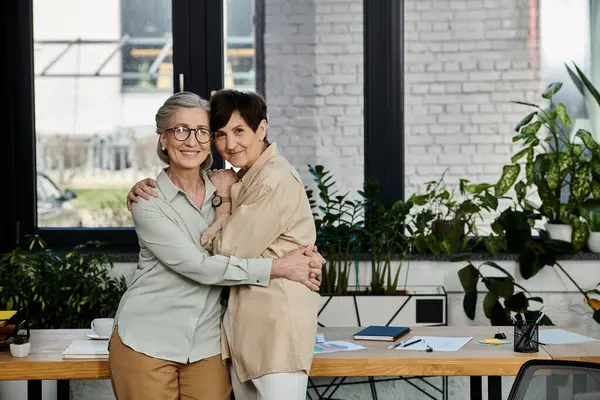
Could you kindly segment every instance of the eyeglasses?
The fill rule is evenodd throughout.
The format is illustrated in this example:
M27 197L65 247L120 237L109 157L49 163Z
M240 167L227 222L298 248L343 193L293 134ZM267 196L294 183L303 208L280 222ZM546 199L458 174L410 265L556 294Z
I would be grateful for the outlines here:
M173 128L166 129L165 132L169 131L173 132L173 134L176 140L183 142L187 140L192 132L194 132L196 140L201 144L208 143L211 139L211 133L208 129L204 128L199 128L195 129L189 128L185 126L177 126Z

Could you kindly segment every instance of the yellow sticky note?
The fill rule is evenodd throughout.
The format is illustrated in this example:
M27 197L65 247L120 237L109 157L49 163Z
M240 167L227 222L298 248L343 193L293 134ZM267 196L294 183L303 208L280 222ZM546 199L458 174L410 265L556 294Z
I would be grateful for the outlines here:
M9 319L16 314L16 311L10 310L6 310L8 311L0 311L0 321L7 320Z

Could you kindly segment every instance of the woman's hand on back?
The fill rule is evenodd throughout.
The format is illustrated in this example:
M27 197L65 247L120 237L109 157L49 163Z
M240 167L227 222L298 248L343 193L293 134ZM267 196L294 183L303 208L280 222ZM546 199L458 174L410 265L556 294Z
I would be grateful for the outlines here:
M213 185L216 187L217 194L224 196L230 196L230 190L232 185L238 181L238 177L235 172L231 169L226 169L222 170L208 171L208 176Z
M273 260L271 278L285 278L303 284L313 291L318 291L321 283L316 279L321 273L321 269L325 261L321 255L313 251L314 246L304 246L296 250L289 252L282 257Z
M150 196L158 198L158 194L153 190L157 185L155 180L151 178L147 178L137 182L131 189L128 193L127 198L127 207L130 212L131 210L132 203L137 203L140 201L140 197L146 200L150 200Z

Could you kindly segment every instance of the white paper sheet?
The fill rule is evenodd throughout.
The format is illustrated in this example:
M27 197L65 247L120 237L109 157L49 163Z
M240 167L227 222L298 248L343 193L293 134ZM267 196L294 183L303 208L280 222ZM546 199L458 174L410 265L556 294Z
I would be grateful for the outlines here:
M428 345L435 351L439 351L452 352L457 351L474 338L470 337L445 337L423 336L415 336L403 342L407 344L421 338L421 341L407 347L403 347L401 345L395 349L400 350L410 350L425 351Z
M321 343L325 342L325 338L323 333L317 333L315 342L317 343Z
M318 354L335 352L344 351L352 351L366 349L366 347L355 344L350 342L342 341L329 341L331 342L315 343L314 350L314 354Z
M569 344L574 343L595 342L599 340L590 337L584 336L579 334L556 328L557 329L545 329L539 331L539 342L545 344Z

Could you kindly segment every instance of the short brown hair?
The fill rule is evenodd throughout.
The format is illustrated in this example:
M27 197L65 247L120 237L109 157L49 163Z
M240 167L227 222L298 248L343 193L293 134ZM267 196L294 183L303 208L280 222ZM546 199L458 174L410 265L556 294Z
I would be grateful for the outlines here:
M211 113L210 114L210 124L211 132L216 132L227 125L233 113L237 111L252 130L256 132L262 120L268 121L267 116L267 106L265 101L262 96L254 92L231 89L221 89L211 97L210 102ZM269 144L265 135L265 143Z

